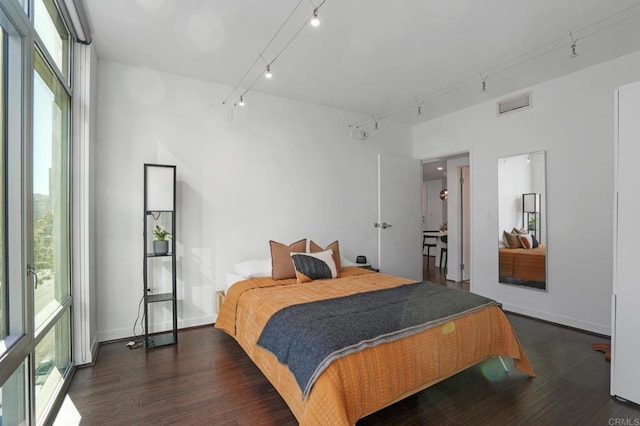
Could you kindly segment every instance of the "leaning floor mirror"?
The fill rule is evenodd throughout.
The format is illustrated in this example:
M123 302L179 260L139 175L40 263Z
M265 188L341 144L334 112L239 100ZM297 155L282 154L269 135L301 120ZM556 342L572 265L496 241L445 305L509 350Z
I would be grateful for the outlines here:
M499 281L501 283L545 290L547 289L546 264L547 251L546 218L546 177L545 152L541 151L506 157L498 158L498 201Z

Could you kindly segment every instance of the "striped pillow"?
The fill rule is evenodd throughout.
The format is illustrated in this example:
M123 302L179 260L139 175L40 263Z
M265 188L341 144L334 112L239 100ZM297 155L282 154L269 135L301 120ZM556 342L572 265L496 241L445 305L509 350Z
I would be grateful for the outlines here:
M337 277L337 269L333 257L333 250L326 250L321 252L311 253L291 253L296 276L298 283L302 283L320 279L328 279Z

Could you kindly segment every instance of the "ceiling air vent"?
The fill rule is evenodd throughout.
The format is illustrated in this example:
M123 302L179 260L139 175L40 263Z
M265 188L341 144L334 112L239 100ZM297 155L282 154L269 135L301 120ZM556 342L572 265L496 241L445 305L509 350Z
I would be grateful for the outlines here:
M497 103L497 108L498 116L515 111L531 107L531 91L523 94L501 101Z

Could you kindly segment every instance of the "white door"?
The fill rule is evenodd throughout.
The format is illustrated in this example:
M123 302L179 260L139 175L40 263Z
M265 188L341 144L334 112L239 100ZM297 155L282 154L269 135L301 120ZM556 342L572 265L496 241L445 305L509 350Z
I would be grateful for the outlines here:
M422 247L420 197L421 181L420 164L418 160L385 154L378 154L378 221L376 225L378 229L378 266L383 273L409 278L417 281L421 280L422 272Z
M611 393L640 404L640 367L638 363L638 355L640 351L640 313L638 309L640 305L640 285L638 285L638 240L640 236L640 229L638 225L638 215L640 211L640 182L638 178L638 158L640 158L640 145L638 141L640 137L640 84L621 87L618 94L618 138L616 164L617 213L614 217L615 227L614 240L613 331L613 343L611 385Z
M447 160L447 186L448 190L447 209L447 224L448 228L446 265L447 265L446 279L450 281L459 282L463 279L461 266L464 262L463 257L463 199L464 195L462 189L461 179L462 175L462 168L469 166L469 157L465 156Z

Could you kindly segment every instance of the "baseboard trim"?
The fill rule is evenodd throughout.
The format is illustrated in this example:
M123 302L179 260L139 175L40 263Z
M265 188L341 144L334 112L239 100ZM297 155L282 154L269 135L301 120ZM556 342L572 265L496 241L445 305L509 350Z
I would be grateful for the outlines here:
M599 324L559 315L543 311L536 310L521 306L503 303L503 310L512 313L538 320L588 333L602 337L610 338L611 334L611 328L607 325Z
M98 333L98 341L101 343L106 343L124 340L131 340L142 337L139 335L135 336L131 336L132 328L122 328L119 329L104 331ZM178 329L181 330L210 325L216 322L217 318L217 314L208 316L183 320L178 320ZM170 330L173 325L169 322L154 325L152 329L150 326L152 334L161 330Z

